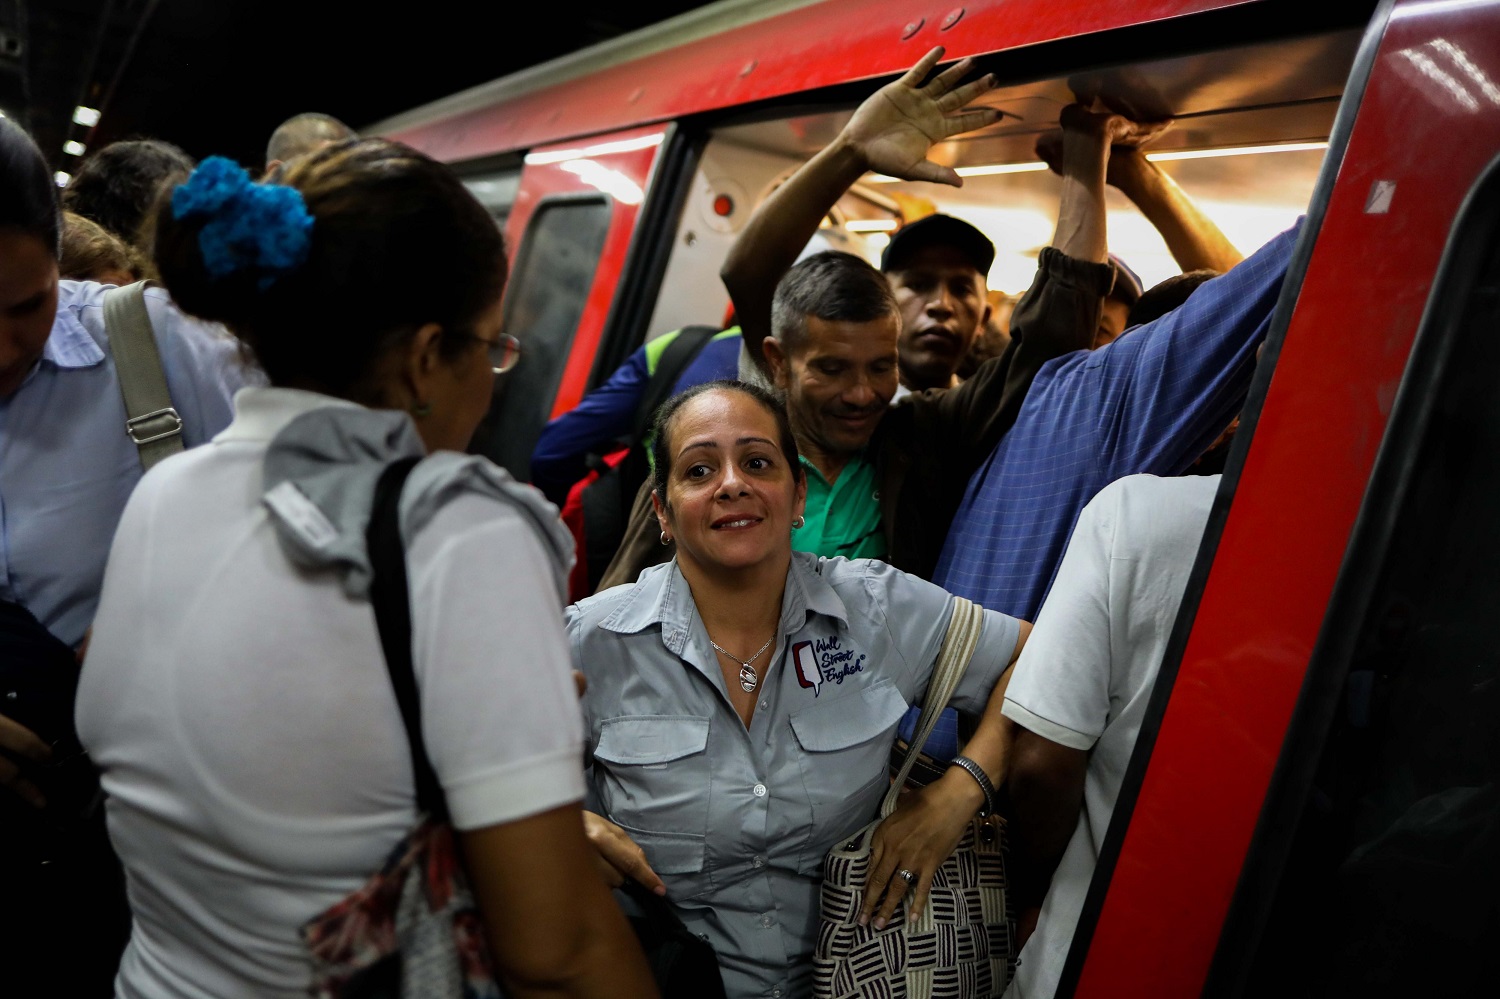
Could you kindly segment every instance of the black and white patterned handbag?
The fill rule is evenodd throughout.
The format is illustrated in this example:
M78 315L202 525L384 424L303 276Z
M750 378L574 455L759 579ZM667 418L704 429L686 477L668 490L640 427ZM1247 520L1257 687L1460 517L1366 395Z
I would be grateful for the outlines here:
M858 925L857 918L863 905L873 832L895 808L897 798L921 750L966 669L981 633L983 609L955 596L953 614L926 695L915 735L896 779L883 800L879 818L830 851L825 860L821 900L821 919L814 960L814 999L988 999L1001 996L1014 970L1015 924L1006 883L1003 820L996 816L973 819L953 854L936 870L924 911L916 921L906 920L904 902L884 929Z

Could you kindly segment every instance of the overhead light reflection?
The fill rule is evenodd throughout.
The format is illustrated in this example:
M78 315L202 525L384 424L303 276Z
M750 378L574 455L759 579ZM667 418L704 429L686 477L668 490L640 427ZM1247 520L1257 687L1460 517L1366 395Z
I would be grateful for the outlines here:
M892 232L897 228L899 223L894 219L872 219L868 220L851 220L845 223L844 228L850 232L863 233Z
M1430 48L1448 57L1459 70L1470 79L1493 104L1500 105L1500 89L1468 56L1462 48L1445 39L1439 39L1428 44Z
M86 127L93 127L98 124L102 113L97 109L80 105L75 107L72 119L74 123Z
M629 178L619 171L605 167L591 160L578 159L563 162L560 168L577 176L585 183L625 204L638 205L643 201L644 195L642 188Z
M1479 108L1479 102L1457 79L1437 65L1431 57L1420 51L1404 50L1400 54L1409 60L1418 71L1429 79L1443 87L1465 110L1476 112Z
M615 153L627 152L650 148L661 144L664 138L663 132L632 139L600 143L580 148L528 153L525 157L525 163L532 165L559 163L577 159L582 159Z

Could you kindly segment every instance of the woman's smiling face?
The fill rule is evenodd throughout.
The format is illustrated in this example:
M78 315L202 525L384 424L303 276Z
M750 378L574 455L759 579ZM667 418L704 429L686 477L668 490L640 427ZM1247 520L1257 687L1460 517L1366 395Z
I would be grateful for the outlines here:
M791 521L802 513L806 484L781 451L777 418L756 399L740 391L720 389L702 393L683 404L667 426L670 463L665 504L657 497L656 508L663 530L677 541L679 562L715 571L749 568L791 556Z

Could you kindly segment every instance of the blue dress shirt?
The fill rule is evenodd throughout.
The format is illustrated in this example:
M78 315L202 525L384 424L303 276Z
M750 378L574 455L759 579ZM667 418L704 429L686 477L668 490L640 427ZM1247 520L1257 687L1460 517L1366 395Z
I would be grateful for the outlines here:
M142 474L136 446L125 433L126 415L104 325L102 302L107 286L85 282L61 281L56 319L40 359L10 398L0 398L0 597L23 604L61 640L76 648L93 620L112 537L128 496ZM230 423L233 391L260 376L240 360L236 341L216 327L188 319L175 309L163 290L153 289L146 296L173 404L182 417L185 446L200 444Z
M1202 285L1184 305L1155 321L1132 329L1104 348L1067 354L1048 363L1038 373L1015 424L971 479L963 503L950 531L933 581L988 608L1034 621L1082 508L1107 484L1130 474L1180 475L1210 445L1244 404L1258 348L1265 336L1301 226L1301 220L1229 272Z

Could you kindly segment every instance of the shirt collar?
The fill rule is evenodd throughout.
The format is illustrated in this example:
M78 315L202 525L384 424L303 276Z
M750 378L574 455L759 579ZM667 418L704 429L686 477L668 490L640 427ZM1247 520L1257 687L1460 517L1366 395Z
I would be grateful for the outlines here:
M295 418L313 410L325 407L359 407L358 403L306 390L272 387L245 387L236 392L234 398L234 418L229 425L212 439L215 443L235 441L254 441L269 442Z
M91 367L103 361L106 355L99 343L88 332L80 320L73 305L74 296L72 292L71 282L60 282L57 312L41 358L59 368L72 369Z
M699 620L690 590L675 560L644 571L624 601L601 624L606 630L626 634L639 632L657 624L661 626L663 644L676 655L683 656L694 623ZM784 592L780 625L783 634L790 635L804 628L811 613L836 619L847 625L848 611L839 595L822 575L823 560L811 553L793 551Z

